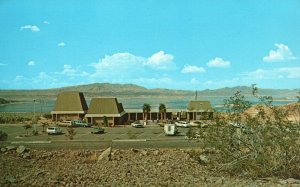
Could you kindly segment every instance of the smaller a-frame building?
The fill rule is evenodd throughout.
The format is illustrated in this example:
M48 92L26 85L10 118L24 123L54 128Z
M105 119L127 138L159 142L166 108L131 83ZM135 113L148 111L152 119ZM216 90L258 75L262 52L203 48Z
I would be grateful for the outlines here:
M105 116L106 118L109 126L120 125L124 123L125 111L124 111L122 103L118 103L117 98L111 97L98 97L96 98L92 98L87 114L84 116L86 117L88 122L92 124L102 124L103 126L104 121Z

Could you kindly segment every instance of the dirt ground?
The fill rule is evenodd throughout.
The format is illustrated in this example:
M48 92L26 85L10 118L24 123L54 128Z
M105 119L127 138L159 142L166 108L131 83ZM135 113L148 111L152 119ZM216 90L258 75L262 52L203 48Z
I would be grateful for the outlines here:
M14 147L1 147L0 158L0 186L300 186L300 182L295 179L277 179L273 178L261 179L249 179L226 176L219 176L209 170L191 157L188 150L176 149L129 149L125 150L115 149L111 150L111 160L106 157L100 157L104 150L64 150L56 151L30 150L24 147Z

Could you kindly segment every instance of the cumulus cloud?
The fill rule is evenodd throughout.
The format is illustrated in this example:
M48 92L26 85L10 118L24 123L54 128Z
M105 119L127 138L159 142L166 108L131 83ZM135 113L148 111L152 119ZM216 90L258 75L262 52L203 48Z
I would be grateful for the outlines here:
M100 79L111 82L124 82L124 81L128 82L139 79L141 77L147 78L152 77L156 74L159 74L161 77L161 71L166 71L171 69L175 67L175 65L172 61L174 57L172 55L166 54L162 51L160 51L152 55L148 58L137 56L127 52L121 53L116 53L112 55L107 55L103 58L97 63L91 65L95 68L95 72L90 76L95 79Z
M204 73L205 71L206 70L202 67L195 66L191 65L185 65L183 69L182 68L181 73Z
M57 46L62 47L64 47L66 44L63 42L61 42L57 44Z
M35 62L33 61L29 61L27 65L30 66L35 66Z
M33 32L39 32L40 31L39 27L38 27L34 25L24 25L26 26L22 26L21 25L20 30L27 30L28 29L32 31Z
M279 62L284 61L297 59L298 58L294 56L292 52L287 45L282 44L278 44L276 43L275 45L277 49L275 50L270 50L269 55L264 57L263 56L263 61L266 62Z
M222 58L217 57L214 59L210 60L207 64L208 67L213 67L222 68L226 68L230 67L230 62L222 59Z
M167 69L173 66L174 65L173 60L174 59L173 55L167 54L164 53L164 51L160 51L154 54L150 57L147 59L146 64L155 69Z
M49 24L51 23L47 21L43 21L44 24Z

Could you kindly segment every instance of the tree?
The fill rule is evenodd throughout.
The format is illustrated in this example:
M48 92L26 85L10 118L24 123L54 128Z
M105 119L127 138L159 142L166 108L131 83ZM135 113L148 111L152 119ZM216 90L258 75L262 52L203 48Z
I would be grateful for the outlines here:
M150 114L151 108L150 104L146 103L144 103L143 108L144 119L147 123L148 116L149 112Z
M160 103L159 106L159 112L161 115L161 120L162 122L165 117L166 109L166 108L165 104Z
M42 122L42 128L44 129L41 131L45 133L46 132L45 128L49 126L48 122Z
M32 125L28 124L27 124L23 126L26 131L27 136L28 134L28 129L31 129L32 127Z
M76 131L71 127L67 127L66 129L67 129L68 134L64 135L70 140L73 140L75 135L76 135Z
M300 103L300 91L299 91L297 96L295 97L299 100L296 102Z
M106 126L107 128L108 124L108 120L106 116L103 117L103 122L104 126Z

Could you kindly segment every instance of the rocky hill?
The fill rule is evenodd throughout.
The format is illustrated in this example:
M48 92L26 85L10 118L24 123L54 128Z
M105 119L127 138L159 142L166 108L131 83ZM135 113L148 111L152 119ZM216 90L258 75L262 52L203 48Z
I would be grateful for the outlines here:
M74 91L83 92L87 99L88 98L99 96L108 96L122 98L185 98L189 98L191 99L195 97L195 90L182 90L160 89L161 88L153 89L148 89L144 87L132 84L121 84L99 83L95 83L93 84L81 85L58 88L53 89L33 90L0 90L0 98L7 100L23 101L30 100L37 98L43 99L54 100L58 93L68 91ZM243 94L247 96L251 96L252 91L251 87L243 86L229 88L228 87L212 90L201 90L197 91L198 97L227 97L232 95L238 90L242 91ZM270 95L275 98L286 99L296 98L297 93L300 89L260 89L259 93L263 95Z

